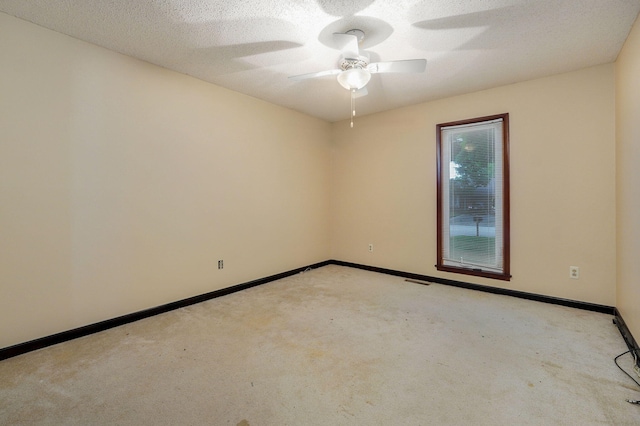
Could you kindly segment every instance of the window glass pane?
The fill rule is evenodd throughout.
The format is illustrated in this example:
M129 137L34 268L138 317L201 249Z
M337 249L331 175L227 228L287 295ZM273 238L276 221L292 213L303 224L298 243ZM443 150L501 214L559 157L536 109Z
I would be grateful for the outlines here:
M504 186L503 147L503 119L449 126L439 125L440 138L439 157L440 164L439 189L439 252L438 266L449 266L474 271L485 271L491 273L504 273L504 221L503 190Z

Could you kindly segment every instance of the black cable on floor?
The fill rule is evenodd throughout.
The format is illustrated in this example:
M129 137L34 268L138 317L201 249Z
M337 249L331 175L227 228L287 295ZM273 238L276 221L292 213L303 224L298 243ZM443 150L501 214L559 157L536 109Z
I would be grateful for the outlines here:
M614 361L617 367L624 373L640 387L640 383L637 381L628 373L619 365L617 361L618 359L619 358L624 355L631 352L630 350L627 351L622 353L614 358Z

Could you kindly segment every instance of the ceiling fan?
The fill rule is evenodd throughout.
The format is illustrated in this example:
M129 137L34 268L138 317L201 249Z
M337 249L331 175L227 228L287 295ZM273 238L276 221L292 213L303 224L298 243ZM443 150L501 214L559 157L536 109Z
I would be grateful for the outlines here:
M337 75L337 81L341 86L350 91L351 95L351 127L353 127L353 118L355 114L355 99L368 93L365 87L371 78L371 74L386 73L420 73L425 71L427 59L417 59L370 63L367 55L359 52L359 43L363 40L365 35L364 31L357 29L353 29L343 33L334 33L333 37L338 47L343 53L338 64L339 68L317 72L298 75L288 77L292 80L300 80L323 77L330 75Z

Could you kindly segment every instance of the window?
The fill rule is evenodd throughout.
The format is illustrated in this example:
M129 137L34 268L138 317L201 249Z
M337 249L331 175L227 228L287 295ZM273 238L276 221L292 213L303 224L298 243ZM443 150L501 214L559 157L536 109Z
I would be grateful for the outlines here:
M437 175L438 180L437 247L438 253L436 266L438 270L506 280L510 280L509 225L509 173L508 152L509 114L497 115L437 125Z

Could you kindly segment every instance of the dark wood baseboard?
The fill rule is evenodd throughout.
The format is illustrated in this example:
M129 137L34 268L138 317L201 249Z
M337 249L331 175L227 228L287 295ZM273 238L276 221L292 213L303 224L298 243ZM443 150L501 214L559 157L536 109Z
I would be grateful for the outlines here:
M615 308L611 306L597 304L530 293L520 291L474 284L412 273L388 269L365 265L335 260L330 260L331 264L351 267L376 272L407 278L447 285L468 289L509 296L570 307L613 315Z
M170 311L243 290L270 282L303 272L308 269L313 269L328 265L330 261L324 261L318 263L237 285L195 296L148 309L66 331L0 349L0 360L2 360L67 341L102 331L136 321Z
M417 280L504 295L542 302L560 305L608 314L615 315L615 322L630 349L640 356L637 344L616 308L609 306L547 296L513 290L480 285L400 271L336 260L329 260L281 273L196 296L92 324L0 349L0 360L5 359L112 328L163 313L264 284L302 272L332 264L360 269Z
M618 309L616 307L613 322L618 328L630 352L633 354L636 366L640 367L640 348L638 345L631 332L628 328L621 315Z

